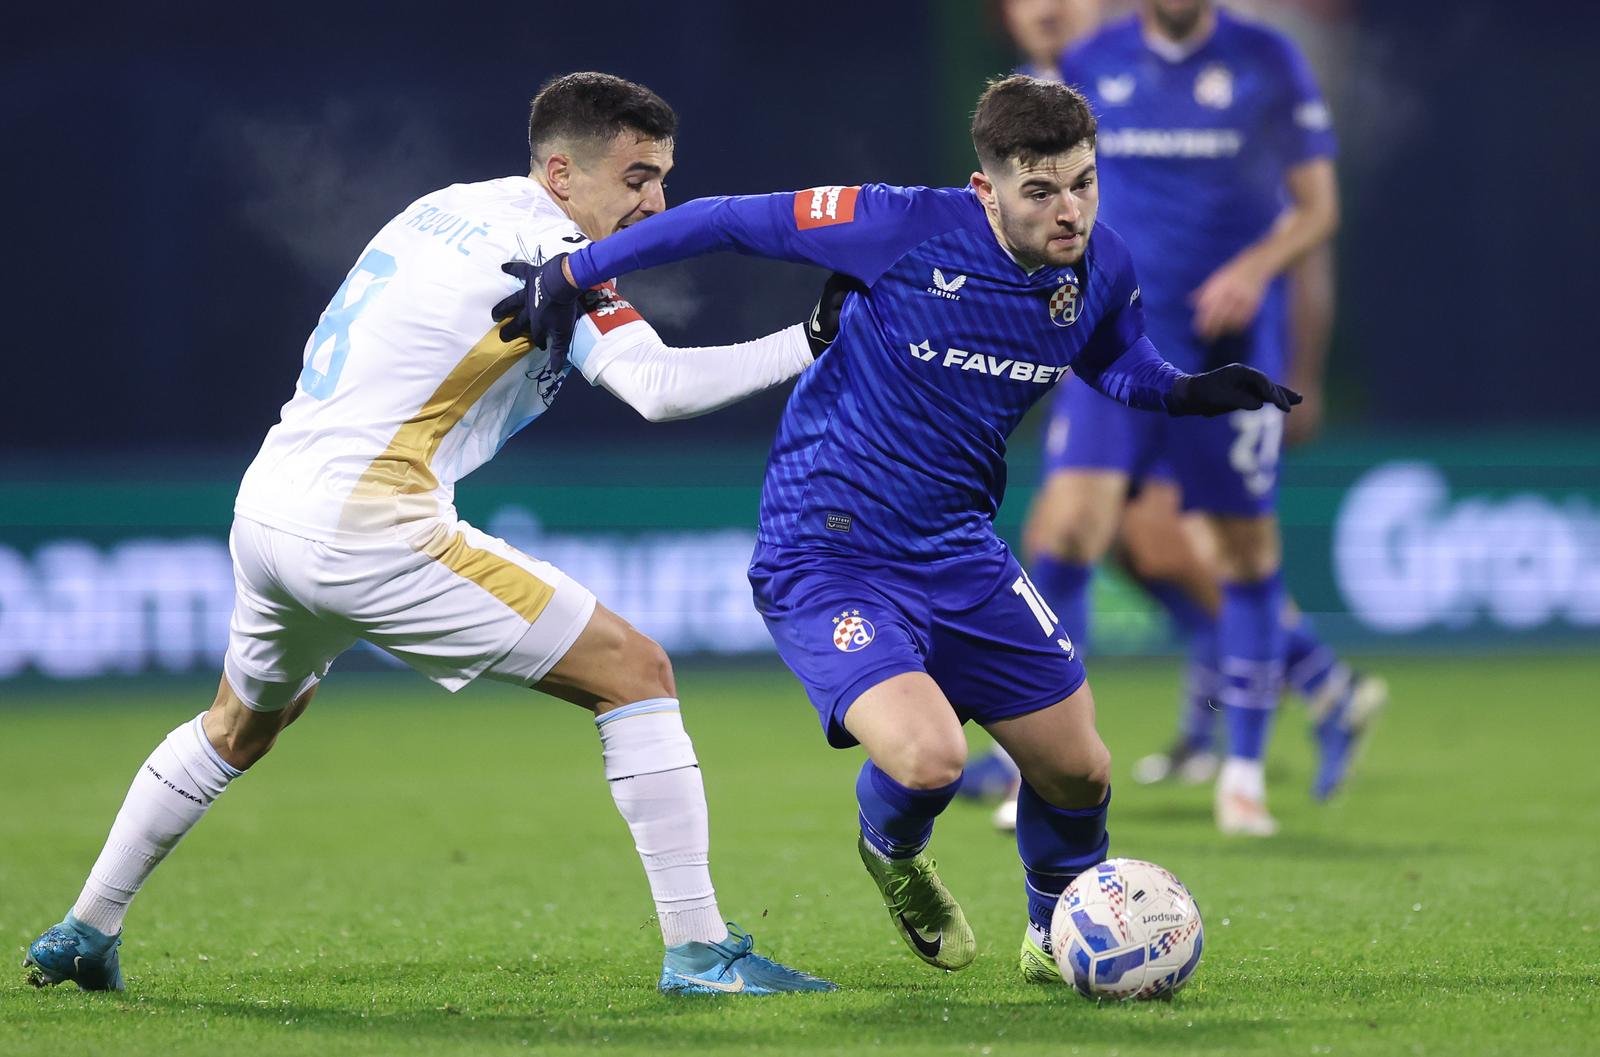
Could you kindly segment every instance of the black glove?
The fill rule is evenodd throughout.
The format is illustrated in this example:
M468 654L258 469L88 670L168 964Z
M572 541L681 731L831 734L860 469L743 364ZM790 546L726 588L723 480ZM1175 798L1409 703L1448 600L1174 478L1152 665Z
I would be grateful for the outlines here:
M818 358L828 349L838 333L840 316L846 296L851 292L864 293L866 288L860 281L846 274L835 272L829 275L823 286L819 300L806 324L806 335L814 358Z
M1285 412L1303 400L1300 393L1275 383L1263 372L1237 362L1200 374L1184 376L1176 382L1166 400L1167 408L1171 415L1197 415L1212 417L1238 410L1256 410L1269 403Z
M534 346L549 349L551 366L558 370L565 366L567 353L576 324L578 303L581 291L570 284L563 274L563 264L568 254L561 253L539 266L523 261L507 262L500 267L502 271L520 280L524 286L495 305L492 311L495 321L504 321L500 331L501 340L510 342L526 336Z

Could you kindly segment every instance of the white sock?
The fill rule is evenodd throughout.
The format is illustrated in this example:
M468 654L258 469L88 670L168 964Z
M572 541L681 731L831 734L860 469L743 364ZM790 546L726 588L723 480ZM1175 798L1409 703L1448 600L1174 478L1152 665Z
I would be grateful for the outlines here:
M208 741L200 724L204 713L170 732L139 769L102 850L72 911L78 920L110 936L119 932L131 901L149 875L240 772L223 761Z
M717 904L709 870L709 828L703 782L691 742L683 726L677 699L659 698L634 703L597 717L596 722L602 742L605 771L617 808L627 823L647 875L665 944L669 947L690 941L719 942L729 934Z
M1264 761L1230 756L1224 762L1219 775L1219 784L1224 791L1238 794L1253 800L1265 801L1264 768Z

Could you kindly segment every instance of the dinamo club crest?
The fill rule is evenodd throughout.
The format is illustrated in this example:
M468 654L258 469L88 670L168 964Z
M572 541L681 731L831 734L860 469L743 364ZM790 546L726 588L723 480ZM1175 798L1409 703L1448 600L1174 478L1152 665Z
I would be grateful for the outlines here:
M1069 274L1051 296L1048 305L1050 319L1056 326L1065 328L1075 322L1081 312L1082 296L1075 278Z
M871 622L861 616L859 609L846 609L833 618L833 645L842 652L851 653L864 648L872 642L875 635L875 630Z

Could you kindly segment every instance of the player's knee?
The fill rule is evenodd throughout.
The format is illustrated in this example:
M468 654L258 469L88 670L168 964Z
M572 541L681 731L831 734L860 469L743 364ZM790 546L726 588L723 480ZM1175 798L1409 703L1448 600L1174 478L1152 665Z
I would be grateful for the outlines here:
M954 740L930 738L909 739L900 749L896 767L891 773L901 784L914 789L939 789L950 785L960 778L966 762L966 748L964 739Z
M631 627L627 627L617 648L617 663L614 669L614 684L605 695L617 706L653 698L676 697L675 679L670 658L659 644Z
M1042 798L1056 807L1068 810L1084 810L1096 807L1104 801L1110 787L1112 761L1109 750L1101 743L1084 750L1046 774L1029 776L1029 783Z

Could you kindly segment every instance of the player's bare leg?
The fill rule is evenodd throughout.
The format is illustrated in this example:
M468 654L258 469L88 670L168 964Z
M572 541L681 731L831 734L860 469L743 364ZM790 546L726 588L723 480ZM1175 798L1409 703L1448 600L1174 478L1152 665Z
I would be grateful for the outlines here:
M709 822L703 783L693 746L683 726L672 665L663 648L604 606L597 605L582 633L536 688L593 712L602 743L605 773L615 804L631 831L651 888L666 951L659 987L666 992L763 994L790 991L833 990L832 984L754 954L752 937L726 923L717 904L709 868Z
M856 784L862 832L857 847L900 935L919 958L936 967L951 970L965 968L976 955L975 939L962 911L936 874L936 864L925 851L936 817L952 800L966 759L966 744L958 717L934 680L922 671L891 676L862 693L844 715L844 726L869 752Z
M71 980L86 990L122 990L123 984L118 955L122 925L130 904L145 881L234 779L269 752L283 729L303 714L316 690L315 683L275 711L248 708L224 675L211 708L172 731L140 767L77 902L61 923L47 930L30 945L24 964L30 981L39 987Z
M1023 939L1020 966L1025 978L1036 983L1060 981L1049 947L1050 921L1061 892L1079 873L1104 859L1107 851L1106 817L1109 803L1111 758L1095 727L1095 704L1087 682L1067 698L1048 708L987 724L986 729L1015 759L1023 775L1017 818L1017 843L1025 870L1029 925Z
M1270 837L1279 827L1266 808L1264 757L1270 725L1282 685L1286 641L1281 616L1286 599L1281 573L1281 540L1275 515L1251 517L1209 516L1205 522L1215 543L1223 596L1219 620L1223 680L1222 698L1230 745L1216 788L1216 821L1223 833Z

